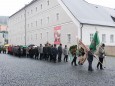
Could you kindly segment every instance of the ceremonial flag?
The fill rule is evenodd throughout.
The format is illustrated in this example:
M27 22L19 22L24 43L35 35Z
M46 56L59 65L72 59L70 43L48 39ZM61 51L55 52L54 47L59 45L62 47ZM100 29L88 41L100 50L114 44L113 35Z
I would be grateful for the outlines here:
M79 55L80 53L79 58L79 63L78 61L79 65L83 65L87 58L87 53L89 50L89 49L82 41L77 38L77 43L78 41L77 45L78 44Z
M96 31L94 35L93 39L89 47L90 48L94 49L93 50L93 52L95 52L97 48L97 46L98 46L100 42L99 39L98 32Z

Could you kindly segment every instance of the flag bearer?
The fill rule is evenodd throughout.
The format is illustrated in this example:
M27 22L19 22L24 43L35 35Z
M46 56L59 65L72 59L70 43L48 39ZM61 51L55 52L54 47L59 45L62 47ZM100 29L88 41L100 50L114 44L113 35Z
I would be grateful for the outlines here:
M92 64L94 55L93 54L93 49L91 47L89 52L88 50L88 58L87 59L89 64L88 69L88 71L93 71Z

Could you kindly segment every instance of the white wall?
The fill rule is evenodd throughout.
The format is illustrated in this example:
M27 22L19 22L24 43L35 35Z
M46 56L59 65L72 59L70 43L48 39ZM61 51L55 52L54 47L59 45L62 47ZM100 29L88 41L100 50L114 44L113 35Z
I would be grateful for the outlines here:
M109 46L115 46L115 28L113 27L99 26L95 26L97 25L93 26L95 25L84 25L82 29L83 33L82 31L82 39L84 43L84 44L89 45L91 43L90 40L90 34L95 34L96 31L98 31L99 35L100 42L103 43L102 40L102 34L106 34L106 40L105 44ZM112 44L110 41L110 35L114 35L114 41Z
M18 45L22 44L23 46L24 42L24 38L25 28L24 27L25 23L24 19L25 20L24 14L24 10L22 10L16 14L9 19L8 24L8 30L9 34L8 35L10 45L11 44Z
M54 27L59 26L61 26L61 42L64 44L68 44L68 45L77 43L76 42L76 36L78 33L78 29L75 25L71 19L62 8L58 2L56 1L58 0L49 0L49 4L48 6L47 3L48 0L38 0L38 1L32 4L26 8L26 20L27 38L27 45L32 44L34 44L39 45L40 43L44 44L48 41L53 44L54 42ZM25 43L25 26L25 20L24 15L25 11L23 10L22 10L10 18L9 25L9 40L10 44L19 45L24 45ZM71 34L71 43L67 43L67 34ZM57 17L56 14L59 13L59 18L57 21ZM42 40L41 37L41 32L42 34ZM42 5L42 10L41 7L41 3ZM49 18L49 23L48 20L48 16ZM42 25L41 22L41 18L42 20ZM47 35L47 31L48 33L48 38ZM37 21L37 26L36 24ZM37 7L37 11L36 9Z
M4 45L4 42L3 33L0 33L0 45Z

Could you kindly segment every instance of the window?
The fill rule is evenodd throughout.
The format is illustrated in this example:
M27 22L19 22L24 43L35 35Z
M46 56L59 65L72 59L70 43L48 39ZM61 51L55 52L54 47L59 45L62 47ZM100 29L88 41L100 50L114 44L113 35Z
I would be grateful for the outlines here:
M28 27L29 29L29 25L28 23Z
M106 41L106 34L102 34L102 42L105 43Z
M110 35L110 43L114 43L114 35Z
M42 33L40 33L40 36L42 40Z
M33 38L31 34L31 36L31 41Z
M49 17L47 17L47 23L49 23Z
M37 9L38 9L36 6L36 11L37 13Z
M36 39L37 41L37 34L35 34Z
M22 14L21 17L22 19Z
M48 38L49 34L47 31L47 43L48 41L49 36Z
M67 42L70 43L71 43L71 34L67 34Z
M41 5L41 10L42 8L42 3Z
M31 15L33 11L31 9Z
M47 5L49 6L49 0L47 1Z
M33 23L31 23L31 27L33 27Z
M41 26L43 22L41 18Z
M90 42L92 42L93 38L93 34L90 34Z
M37 20L36 22L36 27L37 25Z
M27 41L29 41L29 37L27 37Z
M29 11L28 14L29 16Z
M59 20L59 13L56 14L56 19Z

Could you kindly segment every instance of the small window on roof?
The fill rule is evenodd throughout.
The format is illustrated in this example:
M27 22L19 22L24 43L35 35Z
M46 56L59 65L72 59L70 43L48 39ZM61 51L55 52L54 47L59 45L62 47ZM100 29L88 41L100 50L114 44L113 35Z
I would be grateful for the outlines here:
M112 19L115 23L115 17L111 16Z

